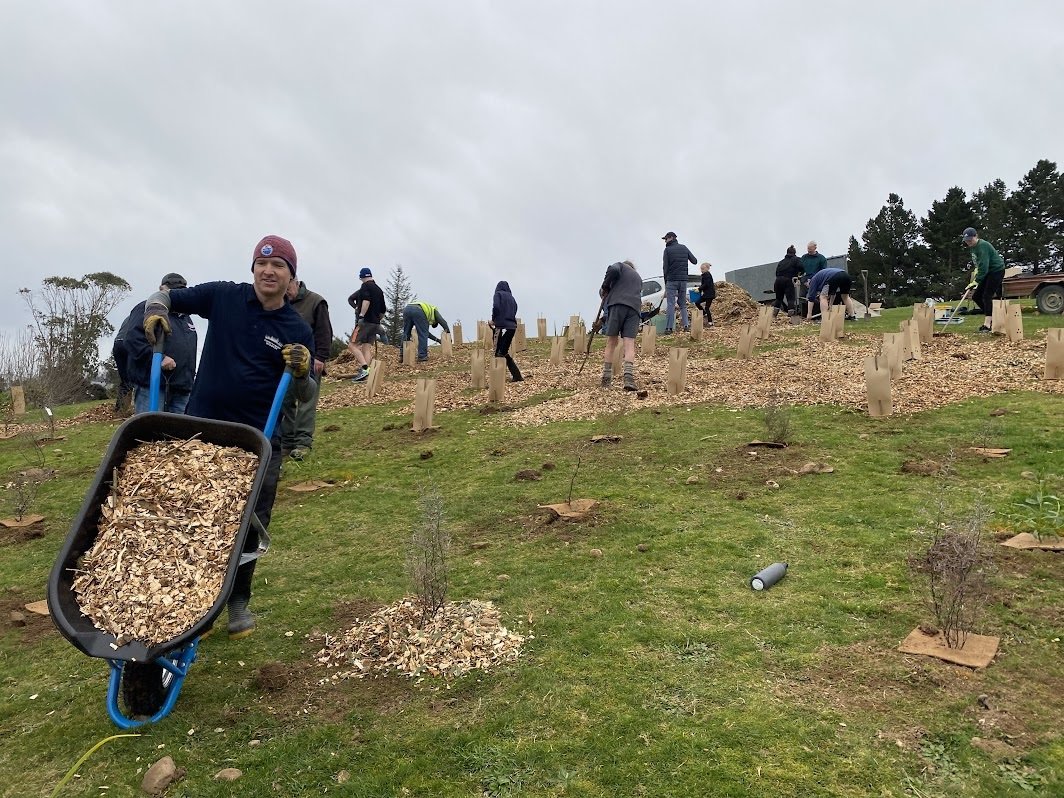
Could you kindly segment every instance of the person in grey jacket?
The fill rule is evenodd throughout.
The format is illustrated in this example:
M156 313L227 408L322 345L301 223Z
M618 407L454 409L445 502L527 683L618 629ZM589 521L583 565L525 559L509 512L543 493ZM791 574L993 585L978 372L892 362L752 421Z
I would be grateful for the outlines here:
M637 391L634 379L635 339L640 325L640 312L642 280L631 261L615 262L607 268L600 291L607 317L604 330L607 337L601 381L601 387L610 388L612 381L612 365L614 353L619 342L623 338L623 386L626 391Z
M663 256L663 277L665 282L666 300L666 317L664 334L670 334L674 331L676 306L679 304L682 328L689 331L689 320L687 306L687 291L688 263L697 265L697 259L686 246L678 242L676 234L670 231L663 238L665 245Z

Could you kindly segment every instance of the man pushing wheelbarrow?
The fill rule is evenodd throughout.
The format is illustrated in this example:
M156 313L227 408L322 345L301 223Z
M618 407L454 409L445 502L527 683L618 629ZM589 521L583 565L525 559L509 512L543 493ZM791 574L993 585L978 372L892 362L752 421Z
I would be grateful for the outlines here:
M280 443L276 422L285 391L291 388L301 400L310 395L309 373L313 343L311 328L288 303L285 292L296 274L297 256L289 240L268 235L255 246L252 262L253 283L213 282L153 294L145 304L143 326L150 343L170 330L169 312L196 314L210 320L197 375L185 414L149 413L132 418L118 430L98 474L95 485L65 543L49 581L49 604L57 626L67 639L89 655L107 658L113 666L108 708L115 723L127 728L142 721L125 718L118 710L116 697L119 681L130 715L158 720L171 709L201 639L225 604L228 612L228 633L234 639L248 636L255 630L255 616L249 608L252 581L260 540L270 520L281 466ZM228 555L225 581L210 610L191 626L164 639L143 640L107 634L88 620L73 598L72 582L78 559L96 539L102 503L106 503L110 470L115 470L137 439L169 440L200 436L205 442L238 447L254 454L258 466L236 539ZM158 363L154 363L152 379L153 411L158 403Z

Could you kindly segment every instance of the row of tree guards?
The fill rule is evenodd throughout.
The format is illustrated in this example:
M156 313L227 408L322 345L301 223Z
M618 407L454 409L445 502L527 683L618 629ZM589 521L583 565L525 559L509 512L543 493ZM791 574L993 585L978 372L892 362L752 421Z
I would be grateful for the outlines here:
M907 362L922 359L922 345L932 341L934 329L934 308L922 303L913 305L913 318L899 323L899 333L884 333L879 354L865 359L864 367L869 414L873 417L889 416L892 412L891 381L900 377ZM993 300L991 333L1004 334L1011 343L1023 340L1023 327L1021 307L1006 300ZM1044 379L1064 379L1064 328L1047 329L1047 343ZM823 326L822 324L821 340L825 340ZM841 315L835 324L842 325Z
M865 360L864 367L869 414L874 418L892 414L891 381L900 377L906 362L923 359L922 345L932 342L934 331L934 308L921 303L913 305L913 317L900 323L898 333L884 333L879 353ZM488 389L488 402L504 402L507 370L504 359L489 356L494 347L494 332L486 322L478 321L477 340L480 346L470 352L471 386L477 390ZM578 316L572 316L562 334L551 338L550 365L562 367L567 350L579 355L587 351L588 331L585 322ZM739 359L751 359L757 342L769 339L773 319L771 307L761 306L756 320L740 327L736 354ZM1022 308L1005 300L995 300L993 308L992 331L1006 335L1009 341L1023 340ZM419 379L416 384L414 430L419 432L433 427L434 379ZM671 397L685 391L688 348L671 346L668 350L668 373L665 390ZM1064 328L1047 329L1046 379L1064 379ZM845 308L833 305L821 318L820 341L829 342L845 336ZM640 356L654 355L657 349L657 331L653 325L644 325L640 335ZM376 396L383 378L383 362L375 359L365 384L367 399ZM453 346L462 344L461 323L454 323L451 334L443 333L441 347L443 356L453 355ZM695 342L702 340L703 322L702 314L692 314L690 339ZM417 334L414 330L411 341L404 343L404 363L416 363ZM519 321L512 349L519 352L526 349L524 324ZM614 353L613 369L616 374L623 370L623 347L617 346ZM546 338L546 318L537 319L537 331L542 339Z

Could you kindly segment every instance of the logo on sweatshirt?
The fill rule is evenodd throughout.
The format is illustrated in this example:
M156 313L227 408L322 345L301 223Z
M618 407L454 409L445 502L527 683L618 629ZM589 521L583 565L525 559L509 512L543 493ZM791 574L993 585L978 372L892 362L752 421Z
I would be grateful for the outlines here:
M280 350L283 348L283 344L279 339L272 335L264 335L264 341L267 346L276 350Z

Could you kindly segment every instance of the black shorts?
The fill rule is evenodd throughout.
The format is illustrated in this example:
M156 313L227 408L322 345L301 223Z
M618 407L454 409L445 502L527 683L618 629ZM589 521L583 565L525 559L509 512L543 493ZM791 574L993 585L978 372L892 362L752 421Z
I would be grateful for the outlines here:
M829 294L840 293L848 295L853 284L852 277L847 273L839 273L828 278L821 290L820 294L823 296Z
M640 324L639 312L625 305L611 305L608 310L607 320L604 331L605 336L617 336L634 339L638 331Z
M355 342L357 344L369 344L374 342L377 338L381 330L381 324L373 324L363 323L357 328Z

